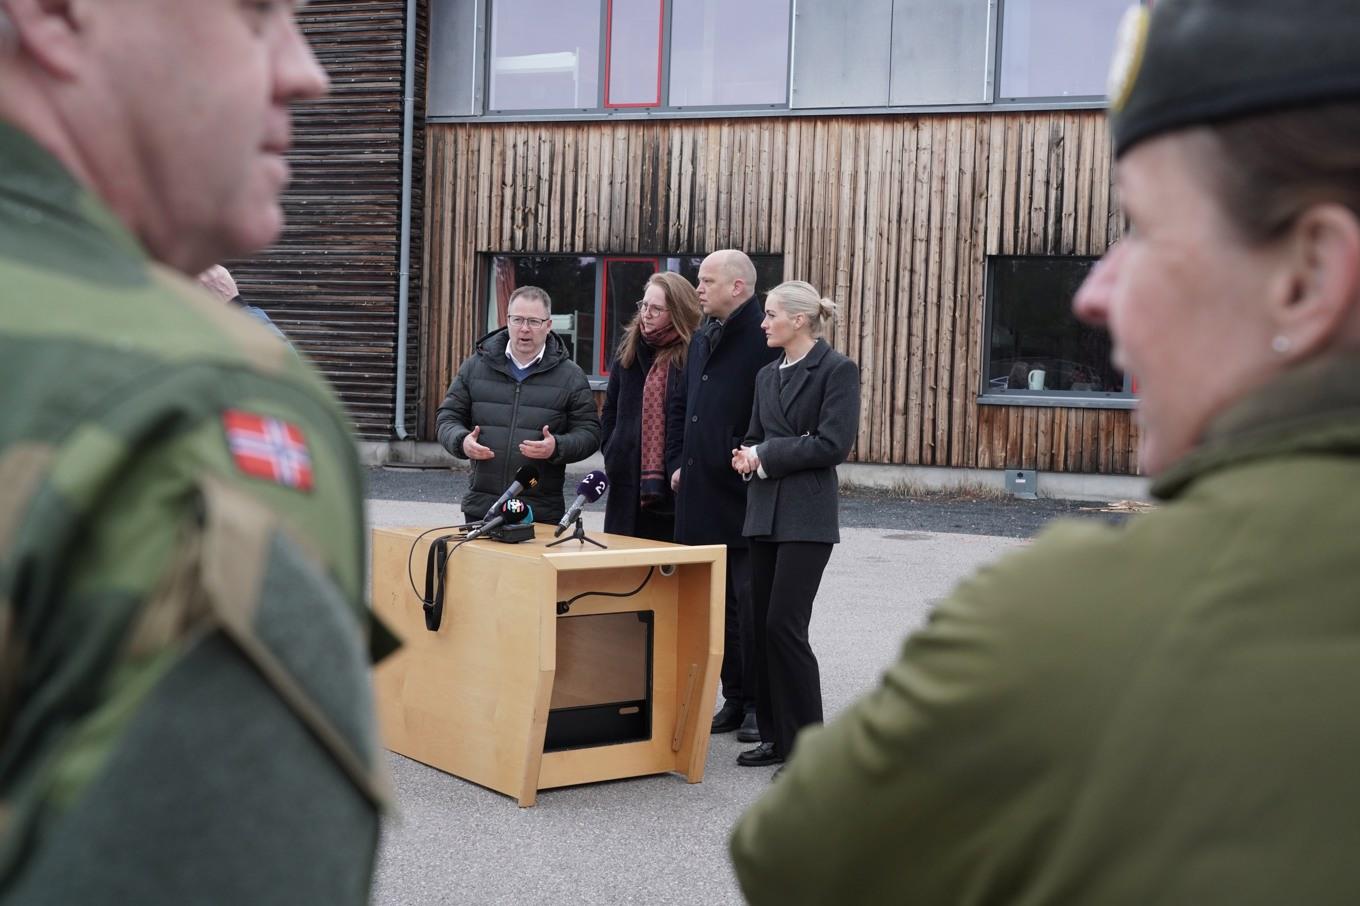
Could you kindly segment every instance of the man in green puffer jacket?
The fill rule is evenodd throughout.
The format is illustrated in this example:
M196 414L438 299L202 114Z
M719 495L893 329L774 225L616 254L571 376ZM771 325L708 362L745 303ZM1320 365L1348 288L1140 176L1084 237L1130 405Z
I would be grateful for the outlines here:
M584 372L570 359L561 341L551 330L551 301L546 291L526 285L513 292L507 310L507 326L485 336L477 344L476 352L462 364L437 413L438 440L451 454L473 462L469 490L461 502L464 516L478 521L513 480L518 469L528 463L539 469L538 485L517 495L532 506L536 522L558 522L565 512L563 489L565 465L587 458L599 448L601 428L594 397Z

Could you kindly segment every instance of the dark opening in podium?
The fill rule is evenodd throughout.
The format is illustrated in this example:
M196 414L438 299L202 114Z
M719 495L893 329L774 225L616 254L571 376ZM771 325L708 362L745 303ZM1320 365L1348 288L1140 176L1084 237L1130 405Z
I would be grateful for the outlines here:
M722 653L725 551L721 545L689 547L607 534L594 534L607 548L570 543L549 549L551 527L539 525L533 540L514 545L479 539L452 549L445 568L444 613L437 631L427 631L421 601L410 584L422 589L431 535L419 540L423 527L373 529L373 605L380 618L403 639L403 648L374 670L378 709L384 744L393 751L515 798L521 806L533 805L538 789L675 771L694 784L702 780Z

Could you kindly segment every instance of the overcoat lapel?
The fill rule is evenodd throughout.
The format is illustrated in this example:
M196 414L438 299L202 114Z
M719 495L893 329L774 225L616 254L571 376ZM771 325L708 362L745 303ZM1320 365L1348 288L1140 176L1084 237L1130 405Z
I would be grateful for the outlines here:
M786 385L780 390L780 404L786 415L791 415L791 408L795 399L810 379L812 370L819 365L829 348L824 340L819 340L809 352L803 367L797 369Z

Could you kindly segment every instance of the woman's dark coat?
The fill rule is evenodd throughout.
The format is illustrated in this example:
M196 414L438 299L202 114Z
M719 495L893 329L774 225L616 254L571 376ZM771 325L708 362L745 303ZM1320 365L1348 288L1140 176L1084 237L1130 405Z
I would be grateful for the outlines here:
M773 542L839 542L837 465L844 462L857 437L860 407L860 379L857 364L831 348L824 340L819 340L805 358L795 366L787 384L781 388L779 360L762 369L756 379L756 399L744 445L758 446L761 466L767 478L753 477L747 485L748 496L743 535Z
M636 358L630 366L622 366L616 360L611 369L606 397L602 411L602 453L610 485L605 507L605 531L613 534L636 535L639 497L641 446L642 399L646 378L654 360L655 351L644 342L638 342ZM661 516L674 514L674 502L667 475L665 499L647 509ZM684 372L673 365L667 373L667 399L679 390Z

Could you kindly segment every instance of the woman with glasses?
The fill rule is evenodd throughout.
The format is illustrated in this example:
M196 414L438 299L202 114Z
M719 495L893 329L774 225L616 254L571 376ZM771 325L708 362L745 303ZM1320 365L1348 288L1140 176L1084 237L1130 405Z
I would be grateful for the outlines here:
M774 764L788 759L798 730L823 720L818 663L807 639L812 605L834 544L839 542L836 466L845 460L855 440L859 424L860 380L857 364L831 348L821 336L834 317L835 305L805 281L788 281L772 289L765 300L763 327L769 347L783 349L783 355L758 372L754 405L744 444L733 452L732 467L749 481L744 533L750 543L757 707L761 744L738 755L738 763L747 766Z
M664 272L651 275L636 316L625 330L612 365L602 417L604 462L610 485L605 514L606 532L659 540L671 541L674 533L674 499L665 471L666 400L671 392L678 392L688 346L701 318L696 290L680 274Z

